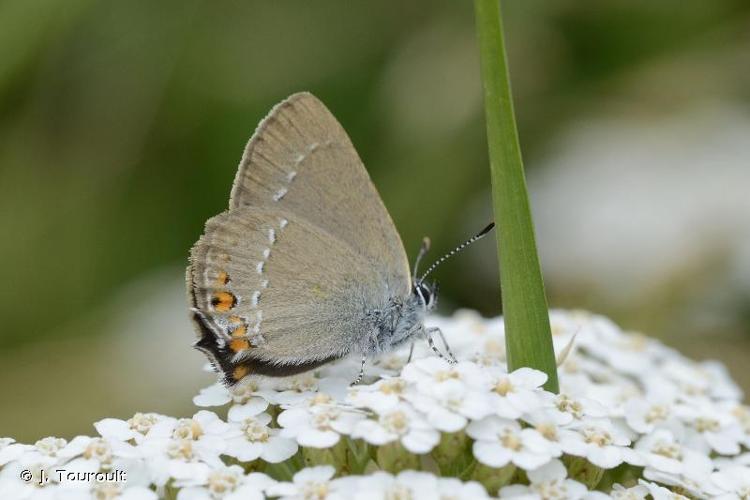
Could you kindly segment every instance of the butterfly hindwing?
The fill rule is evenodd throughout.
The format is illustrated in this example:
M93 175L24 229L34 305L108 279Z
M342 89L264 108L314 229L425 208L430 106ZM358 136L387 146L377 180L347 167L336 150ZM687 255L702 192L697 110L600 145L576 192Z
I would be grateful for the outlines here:
M283 211L254 207L243 207L218 215L208 221L205 233L192 250L188 283L199 340L197 345L209 354L230 382L248 373L279 375L295 373L346 355L369 335L366 311L384 307L393 285L368 268L368 260L345 243L305 221Z

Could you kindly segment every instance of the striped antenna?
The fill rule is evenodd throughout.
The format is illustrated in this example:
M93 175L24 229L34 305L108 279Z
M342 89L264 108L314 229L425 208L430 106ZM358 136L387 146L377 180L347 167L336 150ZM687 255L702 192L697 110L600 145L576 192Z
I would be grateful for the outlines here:
M416 284L419 265L422 259L426 254L429 250L431 244L429 237L424 237L418 254L414 265L414 269L413 273L412 282Z
M441 257L429 267L419 280L420 283L436 268L445 261L471 244L486 236L494 227L496 223L492 222L481 231L460 245Z

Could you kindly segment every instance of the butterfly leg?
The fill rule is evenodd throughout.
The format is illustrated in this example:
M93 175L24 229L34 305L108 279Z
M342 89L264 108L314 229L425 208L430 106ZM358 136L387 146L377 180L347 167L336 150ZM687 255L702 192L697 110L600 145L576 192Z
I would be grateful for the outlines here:
M438 333L448 355L448 356L453 363L457 363L458 362L449 345L446 340L444 335L441 329L436 327L433 329Z
M428 329L425 331L429 347L432 349L439 358L444 359L450 363L454 362L450 358L446 357L437 347L434 342L432 335L434 329Z
M458 362L449 347L441 330L436 327L432 327L434 328L429 328L425 331L429 346L440 358L445 359L450 363L454 364ZM433 338L433 333L437 333L439 335L448 355L446 356L435 346Z
M415 344L413 341L410 346L409 354L407 359L406 364L410 363L412 359L414 351L415 345Z
M353 381L351 385L358 385L362 380L364 376L364 370L366 362L366 356L362 354L361 365L360 370L358 375L354 382Z

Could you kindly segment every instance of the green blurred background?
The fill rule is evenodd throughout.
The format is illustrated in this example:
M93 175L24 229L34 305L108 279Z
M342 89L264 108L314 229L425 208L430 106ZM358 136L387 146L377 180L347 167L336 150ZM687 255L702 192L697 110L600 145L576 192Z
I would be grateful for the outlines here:
M411 259L423 235L430 235L437 255L485 225L490 216L489 181L472 3L454 1L188 1L0 0L0 381L0 433L28 442L50 434L92 433L91 423L107 416L128 417L137 410L189 415L192 395L214 378L201 370L203 357L189 348L194 336L186 318L183 277L187 253L207 218L223 210L244 143L271 106L292 92L309 89L327 104L349 132L402 235ZM551 306L590 309L613 316L621 325L660 337L693 357L722 359L746 390L750 383L750 274L750 3L740 0L525 1L505 3L506 28L517 115ZM467 306L497 315L499 300L493 244L487 239L439 270L443 311Z

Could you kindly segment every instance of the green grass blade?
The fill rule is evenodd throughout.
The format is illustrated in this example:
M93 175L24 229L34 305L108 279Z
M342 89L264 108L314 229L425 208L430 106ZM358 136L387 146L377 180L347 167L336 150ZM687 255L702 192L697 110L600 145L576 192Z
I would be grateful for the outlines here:
M497 234L503 308L506 332L506 345L509 371L524 366L541 370L549 376L545 389L554 392L559 391L555 358L549 321L548 309L536 245L511 95L504 43L501 13L498 0L475 0L475 11L480 50L481 69L484 95L495 221L497 225Z

